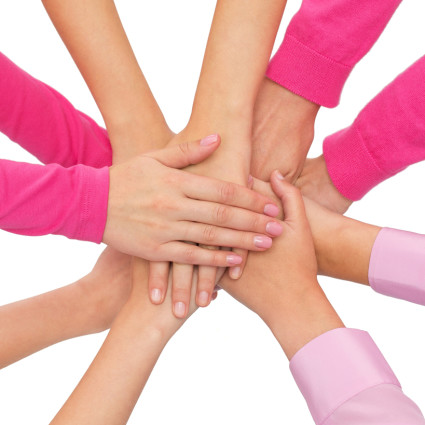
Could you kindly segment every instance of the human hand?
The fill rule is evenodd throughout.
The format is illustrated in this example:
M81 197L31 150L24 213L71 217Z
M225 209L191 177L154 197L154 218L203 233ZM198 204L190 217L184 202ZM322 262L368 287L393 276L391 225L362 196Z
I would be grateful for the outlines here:
M185 240L201 243L213 243L219 246L235 246L247 249L260 250L266 249L257 241L270 240L264 234L270 219L263 214L268 209L269 199L242 187L187 173L170 167L182 168L201 161L210 155L219 146L219 138L215 136L199 142L188 143L143 155L123 164L111 167L110 190L107 221L103 241L126 253L157 261L173 260L185 263L224 266L239 264L241 260L237 256L223 252L206 250L179 242ZM195 220L201 220L206 224L194 223ZM150 185L153 179L156 186Z
M284 176L287 181L294 183L302 171L306 157L314 137L314 124L320 106L309 101L264 77L255 105L253 125L253 145L251 167L251 172L253 176L262 180L269 181L272 170L278 169Z
M322 205L330 210L340 214L344 214L352 204L350 200L341 195L333 183L328 173L325 160L323 155L313 159L307 159L300 175L295 184L301 191L303 195Z

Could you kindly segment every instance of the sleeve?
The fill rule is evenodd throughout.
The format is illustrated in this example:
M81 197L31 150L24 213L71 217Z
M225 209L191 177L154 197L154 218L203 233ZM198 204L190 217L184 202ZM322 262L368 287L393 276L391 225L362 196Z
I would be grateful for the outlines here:
M98 243L102 241L106 221L109 186L109 167L97 168L81 165L65 168L57 164L41 165L22 163L5 160L0 160L0 196L2 201L0 205L0 228L7 231L23 235L34 236L53 234L65 236L69 238Z
M360 113L351 126L326 138L323 147L323 152L328 172L333 183L340 193L347 198L353 201L359 200L370 190L381 182L403 170L410 165L425 159L425 78L425 55L399 76L371 101Z
M337 107L344 84L355 65L370 49L379 37L402 0L369 1L371 0L328 0L324 1L310 0L303 0L301 7L288 26L283 42L270 63L266 76L291 91L313 102L326 107Z
M418 234L389 228L383 228L379 233L373 246L369 266L369 282L371 287L377 292L385 295L423 305L425 305L425 235Z
M112 150L106 130L97 125L95 121L83 113L75 109L68 100L52 88L31 76L16 65L0 52L0 131L38 158L43 163L57 163L65 167L69 167L78 164L83 164L97 168L112 165Z
M396 377L380 351L367 332L353 329L340 328L328 332L316 338L299 350L291 360L290 367L295 380L307 403L316 425L425 425L425 420L420 410L413 401L404 394Z

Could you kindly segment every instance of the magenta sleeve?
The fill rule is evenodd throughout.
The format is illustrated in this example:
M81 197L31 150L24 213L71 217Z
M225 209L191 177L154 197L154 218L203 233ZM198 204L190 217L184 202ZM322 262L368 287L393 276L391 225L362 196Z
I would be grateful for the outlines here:
M391 0L370 2L369 0L329 0L325 1L309 0L303 0L301 7L289 24L282 44L270 63L267 72L267 77L293 92L317 104L328 107L333 107L337 106L345 82L356 63L367 53L376 41L399 5L402 0Z
M2 200L0 204L0 229L19 234L33 236L52 234L61 235L74 239L101 243L106 222L109 186L109 167L97 168L81 165L65 168L57 164L40 165L0 160L0 196Z
M425 96L425 55L400 75L369 103L360 113L351 126L328 137L324 141L323 150L328 172L333 183L340 193L347 198L353 201L359 200L376 185L401 171L410 165L425 159L425 104L423 100Z
M111 165L112 159L112 150L106 130L97 125L95 121L83 113L75 109L69 101L52 88L31 76L16 65L0 52L0 131L38 158L43 163L57 163L66 167L78 164L83 164L98 168Z
M372 250L369 268L369 281L370 285L376 292L396 298L406 300L418 304L425 305L425 236L419 234L388 228L383 228L379 233L376 239Z
M316 425L383 425L425 424L424 418L416 405L403 394L399 382L377 346L367 332L353 329L339 328L328 332L314 339L298 351L290 362L290 368L295 380L307 403Z

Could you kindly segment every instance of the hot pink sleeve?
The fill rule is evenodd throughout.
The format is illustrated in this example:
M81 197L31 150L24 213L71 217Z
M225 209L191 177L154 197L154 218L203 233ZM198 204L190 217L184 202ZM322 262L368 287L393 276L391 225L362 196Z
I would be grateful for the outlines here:
M342 195L353 201L359 200L376 185L401 171L410 165L425 159L425 78L425 55L400 75L369 103L360 113L351 126L328 137L324 141L323 152L329 174L333 183Z
M270 63L267 72L267 77L297 94L317 104L328 107L334 107L338 105L340 97L344 84L356 63L367 53L376 41L399 5L402 0L369 1L371 0L303 0L301 8L291 21L288 27L282 44Z
M421 412L414 402L404 394L396 377L378 348L367 332L353 329L340 328L328 332L314 339L295 354L290 363L291 372L307 403L316 425L407 425L424 425L425 421Z
M31 76L16 65L0 52L0 131L38 158L43 163L57 163L67 167L78 164L83 164L98 168L111 165L112 159L112 152L107 132L88 116L74 108L70 102L52 88Z
M97 168L81 165L65 168L57 164L41 165L22 163L5 160L0 160L0 224L0 229L19 234L33 236L52 234L61 235L74 239L99 243L102 241L107 211L109 184L109 167Z

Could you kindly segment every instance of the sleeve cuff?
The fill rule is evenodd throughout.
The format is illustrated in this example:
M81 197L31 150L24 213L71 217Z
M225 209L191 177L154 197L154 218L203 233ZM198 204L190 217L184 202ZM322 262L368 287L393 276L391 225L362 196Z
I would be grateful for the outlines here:
M369 268L369 282L372 289L379 293L396 298L405 300L425 306L425 264L424 260L425 252L425 236L419 234L388 228L383 228L379 233L376 239L372 250Z
M323 145L323 153L329 175L334 185L343 196L352 201L358 201L369 191L374 187L380 183L393 175L385 172L379 168L370 154L365 145L355 123L353 125L326 138Z
M270 62L266 75L270 79L280 85L314 103L331 108L336 107L339 103L341 93L344 85L353 67L341 64L319 53L305 45L289 34L286 34L284 39L279 49Z
M391 384L400 387L398 380L378 348L368 333L360 330L339 328L328 332L314 339L298 351L290 362L290 369L301 392L306 400L311 413L316 424L320 424L340 406L353 397L366 389L382 384Z

